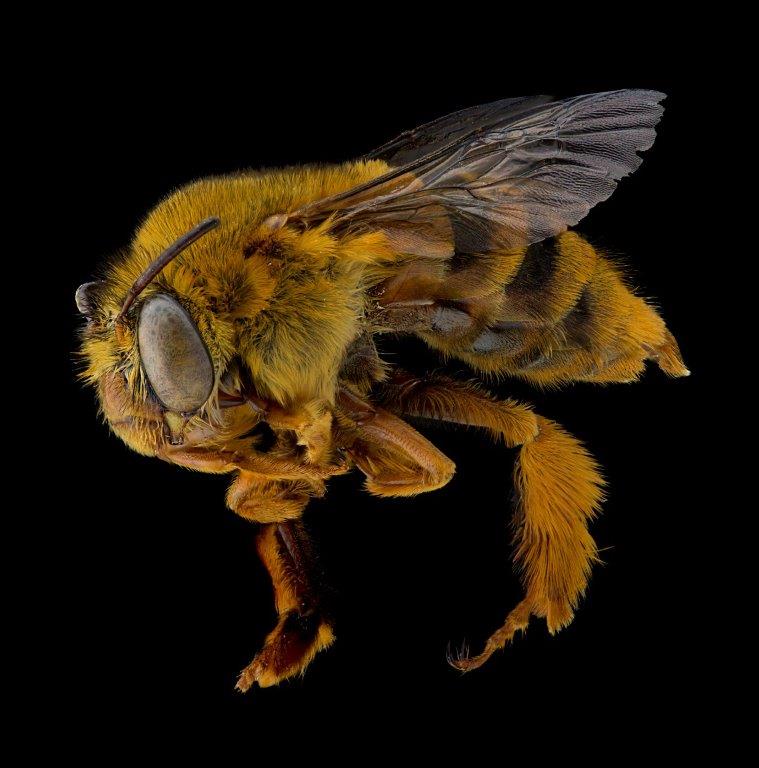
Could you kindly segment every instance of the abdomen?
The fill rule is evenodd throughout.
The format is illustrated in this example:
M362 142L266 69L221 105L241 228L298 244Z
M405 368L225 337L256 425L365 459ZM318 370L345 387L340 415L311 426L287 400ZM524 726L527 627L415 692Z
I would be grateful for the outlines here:
M539 385L553 385L571 381L622 382L638 378L648 358L654 360L670 375L688 375L675 341L657 311L630 288L619 268L575 232L569 232L518 251L495 252L451 260L437 277L432 305L405 312L403 323L429 345L463 361L480 371L515 376Z

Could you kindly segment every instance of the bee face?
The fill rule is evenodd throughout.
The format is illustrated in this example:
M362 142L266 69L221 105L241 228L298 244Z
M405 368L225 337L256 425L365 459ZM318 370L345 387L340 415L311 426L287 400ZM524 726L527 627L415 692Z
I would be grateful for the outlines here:
M152 455L164 441L181 442L181 436L192 416L204 412L215 390L216 374L208 348L190 314L174 297L160 293L153 294L134 308L129 323L107 320L113 313L91 302L93 290L85 285L77 289L76 298L81 312L86 309L88 321L83 333L82 354L88 366L81 375L95 386L103 415L113 430L136 451ZM107 284L97 286L100 292L109 290Z
M144 453L153 453L163 438L174 444L181 444L188 422L209 403L218 377L208 345L194 317L203 318L203 313L189 297L184 297L187 307L179 298L151 284L171 261L194 242L219 224L218 218L205 220L183 235L151 261L126 290L120 285L124 267L135 263L134 252L121 262L113 265L108 279L82 284L75 293L76 308L89 320L83 335L83 354L89 365L83 377L96 385L104 415L111 426L128 444ZM205 338L213 338L211 324L206 321ZM148 286L148 295L136 301Z

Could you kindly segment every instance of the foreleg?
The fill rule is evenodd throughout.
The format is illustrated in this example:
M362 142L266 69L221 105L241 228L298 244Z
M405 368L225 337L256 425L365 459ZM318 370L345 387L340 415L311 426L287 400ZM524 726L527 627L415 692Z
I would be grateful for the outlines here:
M243 693L256 683L261 687L268 687L299 673L303 673L316 654L333 643L334 637L331 621L328 617L320 585L321 580L311 542L303 525L299 520L264 526L256 539L258 552L272 579L275 604L279 619L275 628L267 637L262 649L242 672L235 687Z

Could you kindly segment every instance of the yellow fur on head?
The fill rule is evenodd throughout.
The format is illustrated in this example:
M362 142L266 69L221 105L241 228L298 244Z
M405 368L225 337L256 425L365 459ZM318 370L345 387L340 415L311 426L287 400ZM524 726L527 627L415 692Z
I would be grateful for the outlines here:
M337 238L330 234L329 223L302 232L288 226L273 232L261 224L270 215L290 212L310 201L338 193L377 176L387 169L384 163L373 161L326 167L303 167L199 180L171 194L152 211L139 228L130 247L114 259L94 293L95 312L83 336L82 351L87 364L82 377L97 386L102 398L102 380L108 373L124 374L137 404L145 402L149 391L140 366L134 323L141 301L159 292L173 296L190 314L212 357L217 383L234 358L246 369L260 396L284 404L333 399L338 367L347 346L358 332L366 289L374 279L371 265L390 256L382 234L373 233ZM172 261L140 296L123 325L113 324L130 286L163 249L208 216L218 216L222 223ZM212 408L216 398L212 396L206 409Z

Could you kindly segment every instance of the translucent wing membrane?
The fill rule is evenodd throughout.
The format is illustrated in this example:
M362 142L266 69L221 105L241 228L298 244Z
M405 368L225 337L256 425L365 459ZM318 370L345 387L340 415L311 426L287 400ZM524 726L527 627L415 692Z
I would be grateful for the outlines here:
M515 121L522 115L552 100L550 96L540 95L539 96L504 99L484 105L464 109L436 119L412 130L406 131L391 141L369 153L365 159L380 159L395 167L403 166L442 150L477 131L484 132L508 121Z
M336 225L383 230L398 247L411 254L443 256L501 248L519 248L555 235L580 221L593 206L610 196L618 180L635 170L641 162L638 152L648 149L654 142L656 125L662 114L663 93L646 90L621 90L546 103L547 97L507 100L462 111L405 133L368 156L400 165L375 180L340 195L315 202L294 213L292 218L313 222L335 215Z

